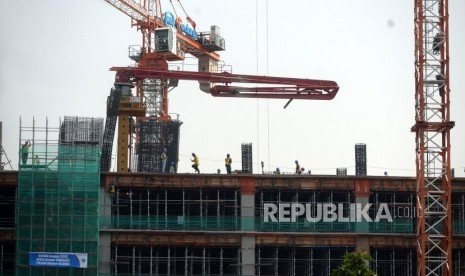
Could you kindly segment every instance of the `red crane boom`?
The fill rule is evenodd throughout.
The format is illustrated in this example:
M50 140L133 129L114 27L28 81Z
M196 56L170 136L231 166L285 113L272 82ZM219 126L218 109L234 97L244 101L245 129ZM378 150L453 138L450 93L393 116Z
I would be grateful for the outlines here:
M186 80L193 80L201 82L208 82L212 85L209 91L213 97L221 97L267 98L282 99L330 100L334 98L339 90L339 86L333 81L280 77L248 75L240 74L233 74L225 72L221 73L193 72L185 71L156 70L151 68L130 67L112 67L111 70L116 72L116 82L135 82L139 80L155 78L165 80L169 79ZM265 84L270 86L231 86L232 83Z

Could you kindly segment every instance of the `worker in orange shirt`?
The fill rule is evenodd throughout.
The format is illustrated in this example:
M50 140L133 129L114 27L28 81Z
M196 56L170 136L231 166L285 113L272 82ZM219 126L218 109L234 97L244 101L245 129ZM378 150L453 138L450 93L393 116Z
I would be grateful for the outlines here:
M198 155L197 157L195 153L192 153L192 157L194 158L190 160L193 162L192 167L193 168L195 169L195 172L200 173L199 166L198 168L199 164L199 160Z
M225 159L225 163L226 171L228 175L231 174L231 170L232 158L231 158L229 153L228 153Z

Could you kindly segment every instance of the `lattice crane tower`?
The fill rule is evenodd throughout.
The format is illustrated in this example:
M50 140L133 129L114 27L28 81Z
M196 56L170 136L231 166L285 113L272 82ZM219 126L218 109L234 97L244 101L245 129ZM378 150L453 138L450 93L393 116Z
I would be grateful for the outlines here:
M416 207L417 221L417 274L422 276L427 275L433 275L452 276L452 235L451 194L450 131L454 124L450 119L449 38L449 27L448 0L415 0L415 125L411 128L416 134L416 166L417 188L417 203Z

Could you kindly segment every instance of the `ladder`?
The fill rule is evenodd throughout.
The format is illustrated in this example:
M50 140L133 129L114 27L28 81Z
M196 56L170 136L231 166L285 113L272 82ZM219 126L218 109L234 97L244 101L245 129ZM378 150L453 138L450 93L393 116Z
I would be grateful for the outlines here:
M0 167L0 171L3 171L5 166L8 165L9 165L10 169L13 170L13 168L11 164L11 160L8 157L2 145L0 145ZM2 156L5 156L6 162L1 161L2 160Z

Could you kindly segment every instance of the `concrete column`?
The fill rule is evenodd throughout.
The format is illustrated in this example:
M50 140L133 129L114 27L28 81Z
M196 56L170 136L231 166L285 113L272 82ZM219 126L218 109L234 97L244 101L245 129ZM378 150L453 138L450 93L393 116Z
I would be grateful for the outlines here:
M248 232L255 231L255 179L251 178L243 178L240 180L241 184L241 228L242 232ZM241 238L241 271L242 275L255 275L255 241L256 243L255 235L249 234L244 233Z
M369 236L363 234L370 232L369 227L370 227L369 223L362 219L362 222L355 222L355 231L358 235L357 236L357 251L361 251L370 252L369 240ZM366 206L369 202L370 190L370 181L365 179L361 180L355 180L355 192L354 190L355 198L355 203L360 204L362 208Z
M100 220L99 245L99 266L98 271L102 274L110 274L111 270L111 232L102 232L102 229L107 229L112 228L111 221L111 212L112 196L109 189L109 181L105 180L105 186L100 185L100 193L99 197L100 207Z
M99 235L99 265L98 270L100 274L107 274L109 275L111 271L111 233L107 232L100 232Z
M254 231L254 222L255 218L254 216L255 210L254 206L255 202L255 196L242 193L241 194L241 230L244 231Z
M111 213L111 207L113 198L111 197L115 195L113 195L109 192L109 188L101 186L99 196L100 208L99 213L100 211L99 217L100 215L100 227L101 229L112 228L111 225L111 218L112 220Z
M256 241L255 236L242 235L241 240L241 271L242 275L255 275L255 245Z

